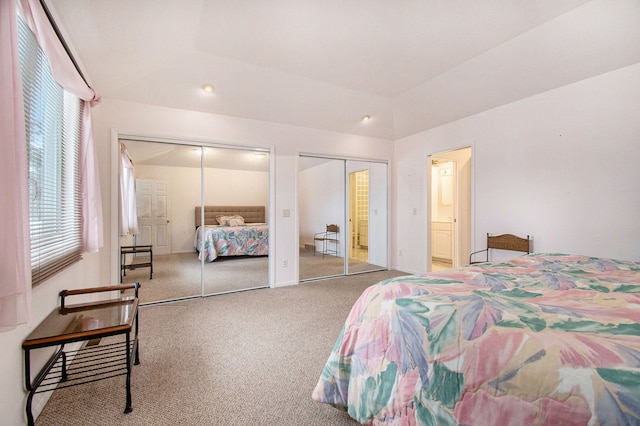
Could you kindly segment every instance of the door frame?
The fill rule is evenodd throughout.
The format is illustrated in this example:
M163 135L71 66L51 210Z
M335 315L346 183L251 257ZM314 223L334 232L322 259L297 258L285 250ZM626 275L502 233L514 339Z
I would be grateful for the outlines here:
M463 257L470 251L472 242L473 214L474 209L473 190L473 175L474 149L472 145L432 153L427 155L426 171L427 175L426 196L427 200L427 236L426 240L427 246L427 272L432 271L432 226L434 218L432 216L432 193L433 189L432 176L432 160L437 158L442 160L453 161L455 165L454 194L455 199L453 210L454 214L452 230L454 235L453 243L452 268L459 267L468 263ZM460 177L460 159L456 156L468 150L468 168L468 182L463 181ZM468 209L462 211L460 207L463 194L467 194Z

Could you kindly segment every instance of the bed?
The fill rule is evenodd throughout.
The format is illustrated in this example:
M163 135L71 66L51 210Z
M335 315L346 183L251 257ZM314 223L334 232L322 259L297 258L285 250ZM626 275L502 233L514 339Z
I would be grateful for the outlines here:
M204 223L200 206L195 206L195 218L196 230L194 238L194 247L199 255L199 260L204 256L206 261L212 262L220 256L263 256L268 255L268 242L269 238L264 206L204 206Z
M359 423L381 425L537 425L558 424L601 425L606 424L627 425L640 424L640 263L563 254L531 254L498 263L488 263L418 276L401 277L381 282L366 289L354 305L331 353L312 395L315 400L344 410Z

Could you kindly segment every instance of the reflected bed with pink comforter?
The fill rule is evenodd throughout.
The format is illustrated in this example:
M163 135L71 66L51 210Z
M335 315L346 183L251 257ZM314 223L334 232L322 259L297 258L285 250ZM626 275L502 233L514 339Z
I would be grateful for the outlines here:
M205 260L210 262L214 260L219 256L238 256L242 255L255 256L259 256L268 255L268 225L265 223L251 223L246 225L236 226L210 226L208 225L204 227L204 239L202 239L202 227L198 227L194 239L194 246L199 254L199 260L204 255L206 256Z

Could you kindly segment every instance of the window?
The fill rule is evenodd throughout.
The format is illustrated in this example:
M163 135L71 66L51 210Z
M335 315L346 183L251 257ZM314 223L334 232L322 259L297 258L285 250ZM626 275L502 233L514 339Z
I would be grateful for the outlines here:
M29 214L31 253L32 285L37 284L71 264L80 260L82 251L82 215L79 172L80 124L82 109L82 101L61 88L54 80L47 59L27 25L19 18L19 55L23 89L28 161L29 197Z

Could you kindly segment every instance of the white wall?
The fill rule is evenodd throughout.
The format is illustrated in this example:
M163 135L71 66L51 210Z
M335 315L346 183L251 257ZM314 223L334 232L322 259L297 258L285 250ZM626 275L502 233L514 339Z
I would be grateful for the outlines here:
M194 252L193 246L195 227L195 207L201 205L200 168L136 165L134 170L137 178L166 180L170 189L171 253ZM206 168L205 173L204 197L206 205L264 205L268 212L268 193L269 177L267 172L248 171L210 168Z
M533 251L572 253L640 261L640 142L640 127L637 122L640 104L640 63L582 81L396 141L395 147L393 185L394 189L392 267L409 272L425 272L429 253L427 244L426 213L427 155L471 145L473 154L473 249L485 248L485 233L510 233L533 236Z

